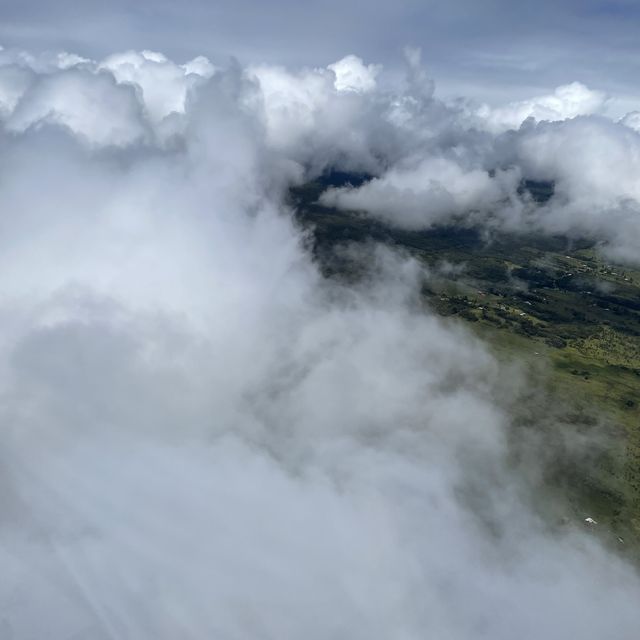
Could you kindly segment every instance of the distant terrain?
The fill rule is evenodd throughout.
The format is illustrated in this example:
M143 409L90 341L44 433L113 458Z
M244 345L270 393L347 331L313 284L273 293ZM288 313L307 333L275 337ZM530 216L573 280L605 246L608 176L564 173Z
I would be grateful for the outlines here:
M603 260L594 241L556 236L520 235L462 227L437 227L424 231L408 231L392 228L359 213L335 210L318 204L319 195L329 186L360 183L365 177L335 173L291 190L290 197L300 224L309 229L314 255L327 277L357 279L364 267L343 247L350 244L380 243L401 249L425 265L429 274L422 289L425 304L439 314L463 322L488 341L497 358L524 363L533 387L529 396L514 400L514 464L518 464L518 439L535 439L544 462L539 495L541 508L560 525L587 526L606 543L636 561L640 560L640 270ZM553 195L553 184L527 182L523 185L539 203ZM584 519L591 518L598 524L590 524Z

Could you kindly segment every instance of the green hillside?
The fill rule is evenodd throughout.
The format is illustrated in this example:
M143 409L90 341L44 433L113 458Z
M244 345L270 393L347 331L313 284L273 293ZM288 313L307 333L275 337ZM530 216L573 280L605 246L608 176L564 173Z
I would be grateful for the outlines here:
M464 322L487 341L500 360L525 364L533 393L514 402L514 464L518 464L519 441L536 441L545 464L540 484L541 507L557 518L559 525L574 523L584 526L586 516L598 521L588 529L624 554L640 559L640 271L603 260L592 241L556 237L484 232L476 228L441 227L419 232L393 229L355 212L345 212L321 206L316 200L327 185L345 183L350 177L336 174L291 190L291 201L301 225L309 228L313 252L327 277L355 279L367 268L340 248L349 243L382 243L400 248L422 262L431 274L422 288L425 304L453 322ZM549 186L533 184L528 186L538 201L550 197Z

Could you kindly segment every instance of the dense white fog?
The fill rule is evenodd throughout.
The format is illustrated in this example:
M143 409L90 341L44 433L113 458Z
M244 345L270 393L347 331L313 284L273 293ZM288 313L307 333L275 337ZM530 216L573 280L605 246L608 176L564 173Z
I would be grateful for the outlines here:
M535 475L509 465L507 437L513 402L529 383L525 371L500 368L486 346L458 326L437 318L418 302L423 270L408 257L378 248L368 256L372 271L360 285L344 285L322 277L286 204L286 190L331 168L371 174L371 182L326 192L322 199L413 230L453 222L594 237L606 254L637 263L640 247L640 137L637 113L616 121L606 117L606 95L576 83L498 109L468 100L442 102L416 50L408 50L403 78L385 78L385 68L350 55L321 69L289 69L271 64L218 67L202 57L178 65L158 52L122 52L96 62L69 53L36 55L9 49L0 51L0 380L2 431L0 442L0 637L10 639L368 639L569 638L634 640L640 627L640 577L580 527L553 528L529 506ZM540 206L518 190L522 178L555 181L555 196Z

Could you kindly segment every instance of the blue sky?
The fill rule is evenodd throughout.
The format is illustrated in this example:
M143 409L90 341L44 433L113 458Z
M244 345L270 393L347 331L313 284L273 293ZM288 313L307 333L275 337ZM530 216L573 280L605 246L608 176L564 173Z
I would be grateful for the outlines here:
M104 55L117 49L146 48L157 49L179 59L201 54L217 57L233 55L244 61L277 62L291 66L324 65L350 52L393 68L400 60L404 45L420 46L441 93L473 95L489 101L519 98L576 79L619 96L633 98L640 64L640 42L637 37L640 20L640 7L636 2L579 0L523 2L500 0L446 2L442 0L378 2L355 0L312 2L238 0L233 2L195 0L148 2L116 0L107 4L93 0L86 2L29 0L1 9L0 42L5 45L41 49L70 49L86 55Z
M502 0L456 0L398 0L391 2L352 0L313 2L237 0L230 2L200 0L143 2L117 0L107 3L91 0L85 2L28 0L5 5L0 12L0 43L34 50L62 48L97 57L115 50L149 48L161 51L179 60L202 54L215 58L234 55L244 62L278 62L289 66L324 65L352 52L372 62L380 62L391 68L400 63L403 46L420 46L441 94L469 95L493 102L520 98L575 79L633 102L640 63L640 41L637 36L640 19L640 7L637 2L580 0L521 2Z

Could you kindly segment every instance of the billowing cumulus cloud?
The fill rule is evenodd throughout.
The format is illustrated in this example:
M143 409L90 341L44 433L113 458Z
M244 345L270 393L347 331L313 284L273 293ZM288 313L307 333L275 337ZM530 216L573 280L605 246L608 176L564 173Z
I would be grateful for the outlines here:
M407 75L395 89L372 84L379 70L350 57L328 68L293 71L274 66L214 68L202 58L180 66L157 53L119 53L100 62L54 57L49 62L7 53L0 169L0 333L1 442L0 631L8 638L328 638L614 638L633 640L639 624L640 580L635 572L580 529L546 522L530 507L528 475L511 465L507 435L513 402L527 381L520 370L503 370L479 340L421 308L418 292L425 273L412 261L384 250L369 255L370 272L362 284L348 286L322 278L285 203L287 186L331 167L364 169L377 177L359 189L333 193L336 204L364 209L394 225L404 210L412 226L426 226L472 212L479 224L490 215L563 219L563 229L576 225L570 207L578 202L596 158L587 152L576 162L570 148L589 140L618 166L635 161L636 132L621 124L590 117L554 123L528 124L501 137L468 127L466 111L437 100L416 52L410 52ZM559 204L537 212L516 193L520 175L557 180ZM603 217L616 199L636 200L630 169L613 184L589 183ZM598 218L579 228L618 241Z
M20 51L0 51L0 114L8 131L23 131L31 127L48 124L63 126L93 146L129 146L143 141L150 142L150 136L165 137L175 131L169 126L168 117L174 114L183 114L189 90L215 74L215 67L205 58L201 56L178 66L159 53L148 51L114 54L99 63L70 53L61 53L54 56L34 56Z
M582 115L600 114L605 108L607 97L603 92L590 89L581 83L574 82L568 85L557 87L552 94L537 97L527 100L510 103L504 106L493 108L487 105L482 105L477 111L477 116L482 124L491 130L497 132L516 129L528 118L532 118L537 121L554 121L570 119Z
M353 55L349 55L337 62L327 67L335 74L335 88L339 91L369 91L374 89L376 85L376 75L378 74L380 67L376 65L364 65L361 59Z
M145 124L140 112L140 105L131 87L117 87L113 77L106 74L96 74L82 70L70 69L63 72L52 74L40 79L23 94L8 118L5 126L8 131L23 132L29 128L49 124L67 127L75 134L91 144L102 146L110 145L126 146L141 140L145 135Z
M516 157L525 174L537 180L555 180L555 195L550 203L536 211L536 223L548 231L593 237L608 244L607 251L620 259L637 263L640 246L640 192L637 179L640 171L640 134L625 126L600 117L578 117L565 122L542 123L535 127L524 127L515 138Z
M149 51L133 52L111 55L99 64L99 69L108 69L120 84L130 84L139 88L143 103L151 120L156 123L172 113L184 113L186 96L189 87L203 78L207 78L214 74L215 68L205 57L199 57L182 65L177 65L167 59L163 54Z
M322 197L323 203L345 209L364 210L392 224L403 227L415 229L426 228L438 222L452 222L461 215L467 218L478 212L485 214L503 206L503 201L517 187L519 172L502 172L497 176L490 176L488 172L478 168L465 170L456 161L444 158L429 158L420 162L417 166L392 168L380 178L375 178L360 188L329 189Z

